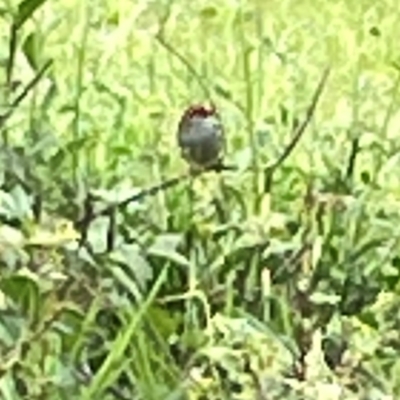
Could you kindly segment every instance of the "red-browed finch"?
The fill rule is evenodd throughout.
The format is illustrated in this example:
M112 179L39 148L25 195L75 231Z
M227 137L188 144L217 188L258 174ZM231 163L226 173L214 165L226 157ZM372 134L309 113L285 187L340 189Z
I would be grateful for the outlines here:
M201 105L192 105L184 113L178 125L178 133L177 137L183 158L187 160L193 170L206 169L220 164L224 147L224 135L222 123L217 111L214 107L208 107Z

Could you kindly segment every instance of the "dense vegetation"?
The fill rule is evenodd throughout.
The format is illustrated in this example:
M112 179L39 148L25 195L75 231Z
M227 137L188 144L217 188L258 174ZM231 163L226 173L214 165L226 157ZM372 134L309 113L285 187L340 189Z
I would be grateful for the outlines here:
M273 0L153 1L4 0L0 5L0 165L0 398L6 400L33 399L177 399L360 399L371 400L400 398L400 250L399 97L400 70L398 6L394 0L374 1ZM220 110L227 134L227 161L237 166L235 171L209 172L194 178L178 179L188 171L176 146L176 126L183 109L190 103L209 100L210 95ZM306 119L318 84L327 66L331 70L311 118ZM304 121L309 122L292 151L285 152ZM146 191L164 181L171 183L161 190Z

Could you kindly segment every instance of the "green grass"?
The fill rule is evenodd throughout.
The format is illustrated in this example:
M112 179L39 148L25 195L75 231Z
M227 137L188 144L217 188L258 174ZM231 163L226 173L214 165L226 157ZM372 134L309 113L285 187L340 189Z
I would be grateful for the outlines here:
M398 155L400 124L398 85L400 78L398 6L395 1L236 1L137 1L99 2L26 0L20 3L7 1L0 7L0 83L7 82L7 71L11 71L11 81L21 81L18 91L10 94L2 85L0 115L47 61L53 60L49 69L2 125L0 217L0 399L260 399L395 399L400 397L399 361L400 239ZM89 226L76 224L88 211L84 204L89 192L96 196L96 209L187 171L175 143L175 129L183 109L190 103L209 100L209 95L218 106L227 131L227 162L237 164L239 171L204 175L191 183L187 181L97 218ZM331 72L312 120L292 155L276 170L270 191L263 190L265 175L291 139L294 124L302 121L323 71L329 64ZM9 56L11 24L19 24L14 63ZM87 233L83 247L78 249L78 239Z

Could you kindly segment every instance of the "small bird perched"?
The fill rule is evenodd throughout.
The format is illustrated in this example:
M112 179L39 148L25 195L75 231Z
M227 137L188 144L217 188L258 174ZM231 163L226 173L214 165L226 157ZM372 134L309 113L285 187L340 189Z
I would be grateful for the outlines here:
M191 105L184 113L178 125L177 139L181 152L182 157L189 163L192 171L199 171L221 165L224 147L224 132L222 122L214 106L208 107L201 105Z

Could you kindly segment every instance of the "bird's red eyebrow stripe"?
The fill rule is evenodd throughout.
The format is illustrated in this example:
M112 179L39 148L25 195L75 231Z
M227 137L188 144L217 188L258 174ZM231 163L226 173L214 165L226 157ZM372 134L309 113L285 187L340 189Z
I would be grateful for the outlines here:
M189 117L198 116L203 117L207 117L215 114L215 109L213 108L207 108L201 105L193 105L195 106L191 106L187 111L187 115L188 113Z

